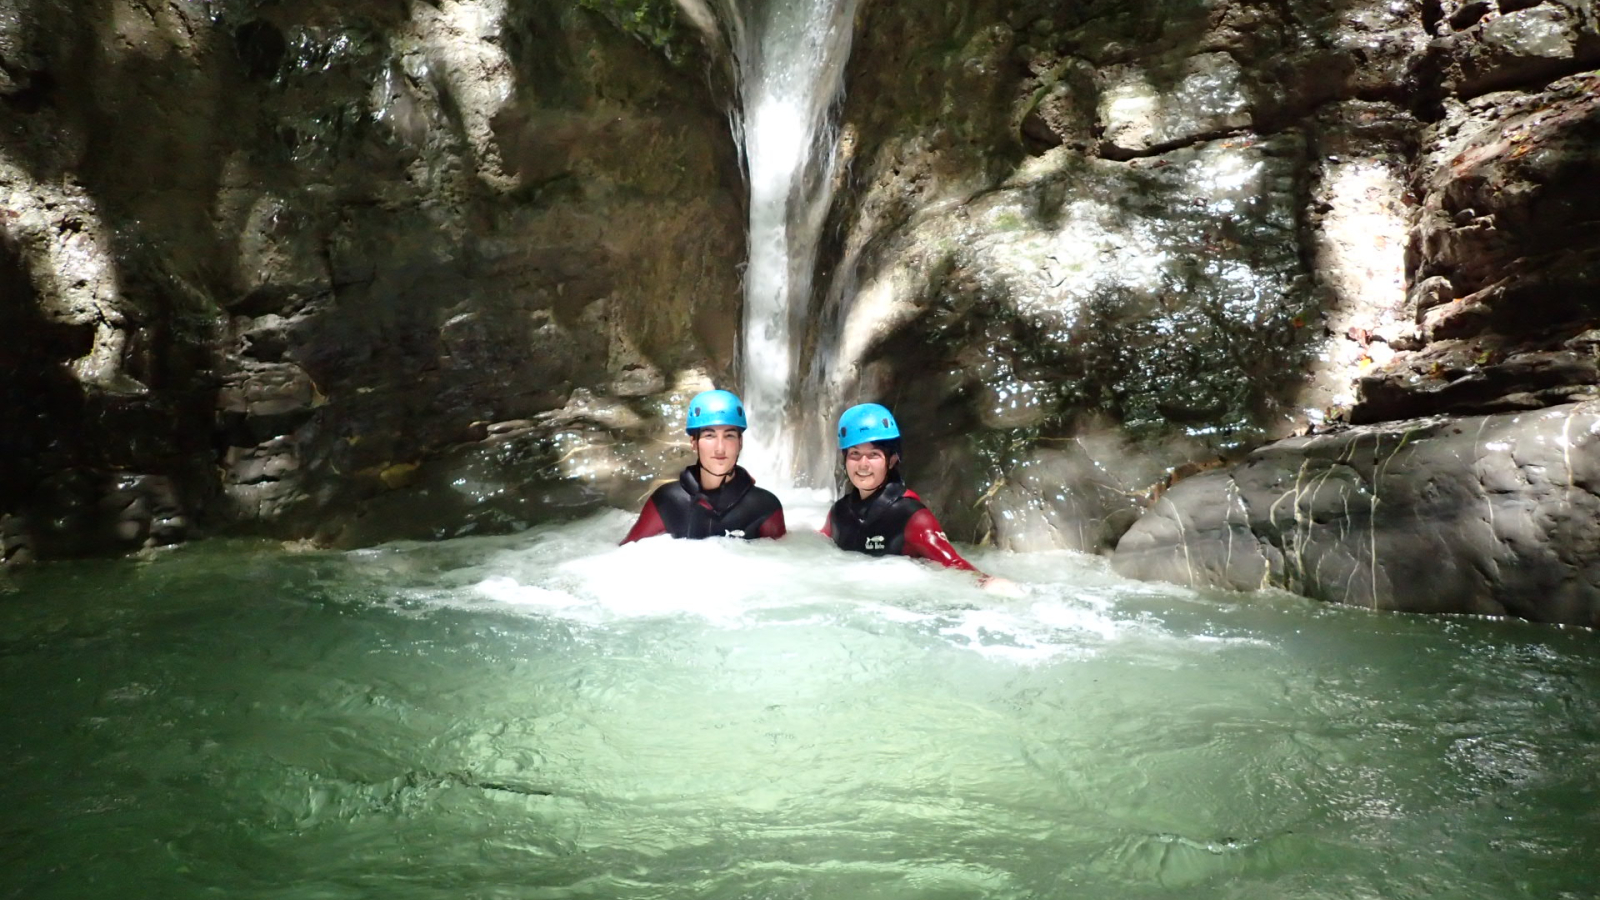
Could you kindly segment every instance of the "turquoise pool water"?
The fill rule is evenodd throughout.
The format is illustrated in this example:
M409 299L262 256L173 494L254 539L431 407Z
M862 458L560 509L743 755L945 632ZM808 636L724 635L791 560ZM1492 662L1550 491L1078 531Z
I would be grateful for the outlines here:
M1593 898L1600 882L1600 638L1593 632L1489 620L1420 618L1325 606L1283 595L1212 595L1122 580L1089 556L976 554L976 563L1027 585L1022 598L992 598L966 577L904 560L844 556L813 534L760 543L651 541L615 548L629 517L613 512L516 536L332 553L218 540L138 560L47 565L12 575L1 589L0 896L23 898L1264 898Z

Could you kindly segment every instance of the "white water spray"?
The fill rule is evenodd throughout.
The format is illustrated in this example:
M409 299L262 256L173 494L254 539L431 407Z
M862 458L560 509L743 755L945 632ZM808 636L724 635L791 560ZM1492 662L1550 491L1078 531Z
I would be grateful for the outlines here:
M796 473L797 431L792 419L796 378L794 352L810 291L820 233L832 193L836 135L830 113L841 91L857 0L724 0L722 10L735 60L742 108L734 115L734 132L741 142L749 176L750 208L743 330L743 396L753 420L742 459L759 480L780 486L807 482L806 473Z

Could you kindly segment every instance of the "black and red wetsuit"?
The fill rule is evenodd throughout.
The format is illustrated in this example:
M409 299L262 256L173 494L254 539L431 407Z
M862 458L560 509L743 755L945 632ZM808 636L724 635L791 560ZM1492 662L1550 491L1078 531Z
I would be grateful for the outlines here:
M977 572L976 568L958 554L946 537L933 513L921 501L917 494L898 481L890 481L864 499L852 488L832 506L822 533L832 538L839 548L875 556L902 555L934 561L945 567Z
M722 487L709 491L702 490L698 463L686 468L677 481L658 488L647 501L637 521L621 543L626 543L665 533L678 538L736 537L748 539L782 537L786 532L781 504L775 495L757 486L743 467L736 466L732 475Z

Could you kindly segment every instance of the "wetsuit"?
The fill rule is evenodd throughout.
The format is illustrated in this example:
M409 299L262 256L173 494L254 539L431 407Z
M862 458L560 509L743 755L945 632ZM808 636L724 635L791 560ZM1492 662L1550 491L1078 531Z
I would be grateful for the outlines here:
M637 521L624 539L623 544L664 533L680 538L735 537L750 539L782 537L786 532L781 504L775 495L756 486L750 475L741 467L735 466L732 476L719 488L707 492L701 488L700 469L697 463L686 468L677 481L658 488L647 501Z
M959 555L948 540L935 516L920 500L917 494L895 479L891 479L864 500L852 487L833 505L822 533L831 537L839 548L874 556L901 555L931 560L949 568L977 571L975 567Z

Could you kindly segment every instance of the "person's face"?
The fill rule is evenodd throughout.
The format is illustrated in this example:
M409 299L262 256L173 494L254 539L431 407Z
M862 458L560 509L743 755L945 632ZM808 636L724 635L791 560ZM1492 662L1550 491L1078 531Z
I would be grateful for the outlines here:
M886 456L883 450L867 442L848 448L845 454L845 467L849 480L862 496L866 496L879 488L885 481L889 470L898 464L898 455Z
M712 426L701 430L695 441L699 464L704 472L720 477L729 475L735 467L742 445L742 435L739 429L733 426Z

